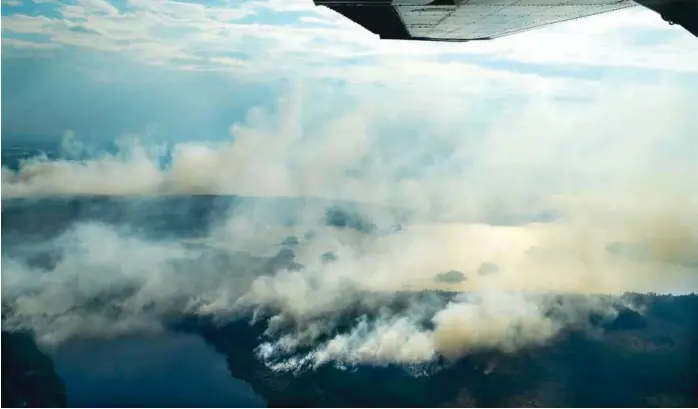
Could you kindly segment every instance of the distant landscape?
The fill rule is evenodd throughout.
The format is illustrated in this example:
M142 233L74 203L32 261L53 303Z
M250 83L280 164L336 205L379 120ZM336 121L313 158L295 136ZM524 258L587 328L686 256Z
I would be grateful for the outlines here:
M215 349L225 361L231 377L245 381L271 407L434 407L438 406L455 407L694 407L698 402L697 348L698 296L670 296L627 294L647 307L645 314L625 313L591 331L572 331L562 334L545 346L507 354L491 351L481 351L451 364L419 369L396 366L361 366L345 368L329 365L300 372L278 372L264 365L255 352L265 329L264 325L250 326L246 318L222 324L195 317L176 319L169 325L171 334L182 332L199 336ZM48 357L35 348L31 338L3 331L3 356L15 357L3 362L3 406L17 406L24 401L30 406L70 406L71 386L61 381ZM109 406L120 401L108 399L109 382L102 382L104 397L94 396L89 399L79 395L73 399L87 404ZM139 405L147 401L137 399L145 393L134 385L122 399ZM229 406L249 406L253 399L238 397L223 403ZM26 373L31 370L35 374L27 380Z
M698 404L698 295L656 294L513 294L481 299L478 292L410 288L382 291L362 286L362 280L322 270L363 260L361 254L410 228L411 214L403 210L313 198L259 198L212 195L156 197L70 196L6 199L2 201L3 317L2 406L234 406L361 407L690 407ZM511 302L531 311L506 324L505 332L471 339L478 344L466 352L432 355L425 343L439 341L439 317L451 308L477 308L490 319L502 319ZM503 274L495 263L483 263L476 272L432 271L433 282L446 287ZM252 227L234 230L238 237L211 234L229 223L233 220L252 220ZM35 152L3 148L3 166ZM234 245L253 241L263 237L259 251ZM380 352L373 342L410 348ZM308 305L288 304L299 290ZM323 291L337 292L326 303ZM341 341L344 349L330 349Z

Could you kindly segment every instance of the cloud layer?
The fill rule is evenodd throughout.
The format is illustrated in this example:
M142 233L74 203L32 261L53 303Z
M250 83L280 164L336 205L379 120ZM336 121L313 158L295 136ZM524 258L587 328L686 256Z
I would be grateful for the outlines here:
M455 63L506 61L536 64L629 67L695 73L694 57L698 51L691 35L680 28L670 26L653 12L639 7L557 25L490 42L459 44L381 42L360 27L326 8L316 7L308 0L250 0L242 2L212 2L208 5L175 1L148 2L132 0L118 6L105 1L81 1L70 4L47 2L44 14L13 12L13 7L7 5L7 14L3 18L3 46L11 50L56 47L75 47L93 52L115 52L159 65L170 65L183 70L231 72L251 80L278 75L287 76L288 69L341 79L351 76L372 75L387 79L388 72L379 68L386 63L400 64L410 76L417 74L412 64L429 64L431 69L439 69L434 62L445 58ZM565 37L565 47L558 47L560 37Z

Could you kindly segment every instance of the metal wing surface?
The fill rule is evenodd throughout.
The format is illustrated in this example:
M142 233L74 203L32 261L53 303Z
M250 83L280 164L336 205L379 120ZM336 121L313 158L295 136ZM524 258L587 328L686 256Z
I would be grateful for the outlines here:
M343 15L384 39L440 41L458 41L487 40L513 34L556 23L637 6L639 4L631 0L314 0L316 5L325 6ZM672 0L659 0L663 2Z

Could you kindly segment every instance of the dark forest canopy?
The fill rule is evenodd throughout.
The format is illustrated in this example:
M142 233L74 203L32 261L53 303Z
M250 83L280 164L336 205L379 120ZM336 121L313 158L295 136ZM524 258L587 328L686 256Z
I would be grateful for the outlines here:
M345 368L330 364L298 372L275 371L264 365L255 352L265 329L264 321L251 325L246 318L223 323L197 317L183 317L170 322L170 330L197 334L226 356L231 376L244 380L272 406L389 407L485 406L629 407L689 407L697 405L698 367L698 294L678 296L628 293L623 297L645 306L644 313L624 309L614 320L596 323L597 332L566 330L548 344L509 354L493 351L479 351L450 364L418 368L394 365L378 366L365 365ZM41 353L29 335L3 332L3 405L60 406L65 405L65 391L62 383L55 374L49 358ZM448 292L406 293L390 301L391 308L399 308L412 297L451 297Z

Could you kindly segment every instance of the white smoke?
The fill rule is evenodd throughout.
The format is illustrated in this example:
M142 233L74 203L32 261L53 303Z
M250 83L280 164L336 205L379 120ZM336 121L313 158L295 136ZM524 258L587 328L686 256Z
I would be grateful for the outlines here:
M253 109L245 123L232 127L232 138L216 143L184 143L173 146L171 166L160 166L162 152L131 140L120 152L85 160L29 160L16 171L2 169L2 200L77 195L163 195L232 194L262 196L312 196L396 205L411 211L399 232L368 235L346 228L332 228L319 224L327 204L301 207L301 227L270 227L264 216L284 209L274 206L236 211L199 241L219 248L233 259L222 266L206 258L205 251L180 241L151 240L113 225L79 224L47 244L63 256L46 271L9 254L3 255L2 288L6 327L32 329L43 342L58 342L74 336L109 336L130 331L158 330L167 317L184 313L227 317L248 312L269 326L259 353L278 368L328 363L419 364L439 358L454 359L478 350L495 349L508 352L548 342L566 327L583 324L591 312L613 317L618 301L591 297L585 302L554 302L540 293L617 294L627 291L685 292L698 290L695 247L698 242L696 200L687 189L698 173L690 158L677 157L669 166L660 145L685 128L690 115L661 114L664 105L680 112L679 95L652 88L600 99L598 111L536 100L479 135L442 135L473 118L444 118L443 105L433 107L437 120L454 122L426 127L414 147L404 141L408 130L399 127L419 113L429 122L429 108L405 106L403 116L393 113L385 123L370 109L338 113L325 123L305 126L304 102L294 98L282 99L278 116ZM302 268L265 269L265 262L278 251L278 244L289 235L300 237L294 253ZM441 289L463 293L451 300L415 296L398 309L388 307L407 291ZM399 218L393 210L366 211L376 226L392 226ZM466 277L461 283L438 283L433 276L454 269ZM532 214L555 213L553 220L533 220ZM332 252L337 261L323 261L321 255ZM347 324L347 314L361 313ZM615 246L635 252L610 251Z

